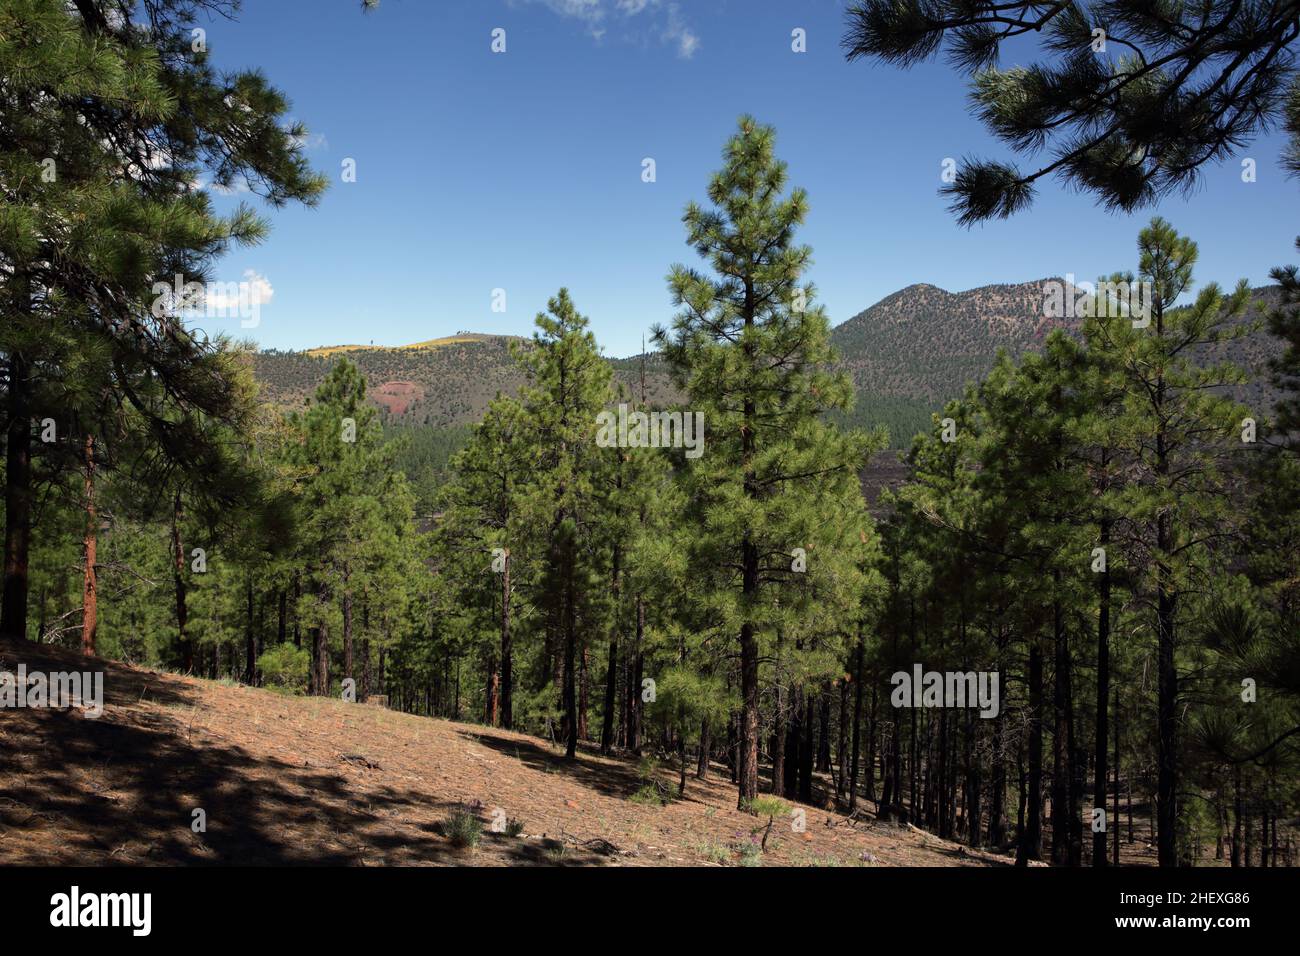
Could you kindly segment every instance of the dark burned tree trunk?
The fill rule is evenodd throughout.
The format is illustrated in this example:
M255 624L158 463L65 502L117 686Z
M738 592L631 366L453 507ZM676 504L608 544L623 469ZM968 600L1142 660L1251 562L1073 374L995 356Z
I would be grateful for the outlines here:
M835 762L835 778L837 799L842 804L846 797L848 762L847 755L849 723L849 680L840 678L836 683L839 688L839 715L837 731L837 742Z
M588 718L590 706L589 648L584 636L579 634L578 639L579 649L578 702L577 709L578 737L582 740L589 740Z
M802 720L803 737L800 746L799 775L799 800L805 803L812 803L813 773L815 764L814 735L816 716L814 710L815 700L813 692L809 691L804 694L804 710Z
M1243 823L1242 772L1240 764L1234 766L1233 832L1232 836L1230 865L1235 868L1243 865L1241 851L1242 847ZM1250 861L1246 860L1244 865L1248 866Z
M293 641L296 648L301 648L301 624L299 608L299 604L302 595L301 580L301 573L295 570L293 579L294 595L294 608Z
M700 739L696 775L697 779L703 780L707 779L710 761L711 741L711 728L709 720L706 716L701 723Z
M867 739L868 743L866 759L865 778L865 791L867 798L873 802L877 801L876 792L876 767L878 748L878 742L880 746L881 773L884 777L884 769L883 743L880 739L880 725L878 719L878 699L877 690L873 685L872 694L872 703L869 715L867 729ZM881 806L877 803L877 810Z
M1120 860L1120 792L1121 781L1120 738L1120 727L1119 686L1115 688L1114 701L1115 728L1114 733L1114 783L1115 789L1113 801L1113 851L1112 862L1114 866L1119 866Z
M179 642L183 655L183 668L186 673L191 673L194 668L194 648L186 632L187 618L187 600L185 570L185 556L181 536L182 502L181 492L177 490L174 495L171 530L173 558L175 609Z
M615 716L617 696L617 686L619 643L619 616L621 547L616 543L612 550L612 562L611 585L613 604L615 611L609 637L609 652L607 665L601 737L600 752L607 755L613 751L615 740Z
M8 356L7 411L5 491L5 539L3 595L0 601L0 638L26 640L32 489L31 442L32 412L32 391L31 370L26 359L20 352L14 351ZM25 287L18 284L26 279L16 273L11 279L11 287L19 298L18 307L25 308Z
M343 653L343 678L355 680L353 652L353 598L350 583L350 567L346 562L343 567L342 581L343 585L342 603Z
M506 729L513 729L513 712L512 639L510 623L510 555L507 550L503 556L500 635L501 675L500 708L501 712L501 725Z
M635 644L630 665L630 679L628 685L627 747L633 753L639 756L642 750L641 730L642 724L642 682L644 678L644 636L646 615L643 597L638 593L636 600Z
M498 718L498 696L499 678L495 651L489 650L485 662L486 681L485 686L485 696L484 719L487 726L495 726Z
M246 659L245 674L245 683L251 686L256 686L256 646L254 622L254 591L251 570L246 577L246 609L245 632L245 655Z
M98 524L95 495L94 436L87 433L84 448L84 479L85 527L83 545L83 586L81 648L83 655L94 656L96 652L97 618L97 546Z
M579 733L577 691L577 628L576 623L575 556L573 542L566 541L564 547L564 564L565 578L563 631L564 635L564 670L563 693L565 713L566 748L566 759L575 759Z
M829 773L831 769L831 751L830 740L831 706L829 683L824 681L819 693L818 736L818 744L816 754L816 771L823 773Z
M997 715L993 720L993 735L991 759L991 773L990 804L987 834L989 846L1002 847L1006 844L1006 799L1008 786L1006 742L1005 707L1000 707ZM1000 622L997 629L997 669L1000 674L1006 674L1006 657L1007 631Z
M1040 823L1042 774L1042 692L1043 688L1042 655L1038 637L1031 637L1029 653L1029 746L1027 779L1023 791L1022 816L1016 865L1025 867L1030 860L1041 859L1041 827Z
M1067 726L1068 694L1068 651L1061 603L1057 599L1053 604L1055 662L1053 696L1054 731L1052 736L1053 762L1051 798L1052 849L1051 858L1054 865L1070 864L1070 814L1068 734ZM1053 575L1059 590L1061 575L1057 570Z
M1109 685L1110 580L1109 561L1101 573L1099 603L1097 643L1097 683L1096 698L1093 806L1105 812L1108 771L1107 765ZM1107 832L1103 830L1093 833L1092 863L1094 867L1105 867L1107 860ZM1100 544L1104 554L1109 545L1109 521L1103 519L1100 524ZM1107 825L1118 828L1118 789L1115 816Z
M776 634L775 695L771 749L771 793L776 794L784 792L787 772L786 765L788 691L785 681L783 656L784 636L782 630L778 627Z
M863 712L863 661L864 653L862 629L859 623L854 655L853 676L854 697L851 740L851 763L848 778L847 790L848 796L848 808L850 812L857 808L858 789L857 784L859 771L860 737Z
M758 764L759 702L759 647L753 624L747 620L742 624L740 636L741 666L741 721L739 738L738 806L743 809L757 797ZM759 560L757 547L746 538L742 547L742 586L745 607L756 597L758 586ZM747 442L751 440L747 429Z
M1158 738L1157 853L1159 867L1176 867L1177 781L1176 724L1177 675L1175 661L1175 640L1174 625L1175 603L1170 570L1164 562L1159 562L1157 573L1158 693ZM1161 547L1167 554L1173 547L1172 534L1167 530L1168 518L1163 515L1159 518Z
M784 750L783 774L781 783L783 795L789 799L797 798L799 787L799 769L801 764L803 712L803 690L801 686L795 685L789 689Z
M277 643L282 644L286 642L287 636L287 624L288 620L287 605L287 591L282 587L277 591Z
M362 637L360 642L361 664L360 699L363 703L374 693L372 677L369 606L369 592L364 590L362 601Z
M312 638L312 661L314 676L314 693L318 696L328 696L330 692L329 669L329 630L327 621L322 620L319 625L311 630ZM318 598L322 606L328 606L330 602L330 595L326 586L322 583L318 591Z

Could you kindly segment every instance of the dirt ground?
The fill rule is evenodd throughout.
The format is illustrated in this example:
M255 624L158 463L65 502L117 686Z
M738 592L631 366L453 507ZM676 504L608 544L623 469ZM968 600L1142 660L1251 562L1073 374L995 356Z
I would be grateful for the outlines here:
M264 690L133 668L47 647L0 645L0 670L14 670L19 652L29 671L106 669L103 716L89 719L80 708L0 710L0 864L540 865L699 866L737 865L760 820L735 810L735 790L719 766L705 783L690 776L685 798L658 808L629 801L640 785L635 761L583 752L570 763L547 742L533 736L317 698L296 698ZM795 833L789 818L775 820L761 866L1006 866L1010 857L971 850L911 828L805 807L806 831ZM457 849L442 832L442 821L462 806L483 820L485 833L477 849ZM489 831L496 810L524 825L519 837ZM206 833L192 832L195 809L206 814ZM665 769L661 779L675 791L676 775Z

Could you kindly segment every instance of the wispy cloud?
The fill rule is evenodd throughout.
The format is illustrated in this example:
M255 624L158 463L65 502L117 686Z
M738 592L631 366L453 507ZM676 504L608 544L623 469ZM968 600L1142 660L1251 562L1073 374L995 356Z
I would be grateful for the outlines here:
M669 0L509 0L511 5L527 4L544 6L557 15L581 22L589 36L598 41L602 40L612 26L624 30L630 37L651 36L675 47L678 57L690 59L699 47L700 39L683 16L679 3Z

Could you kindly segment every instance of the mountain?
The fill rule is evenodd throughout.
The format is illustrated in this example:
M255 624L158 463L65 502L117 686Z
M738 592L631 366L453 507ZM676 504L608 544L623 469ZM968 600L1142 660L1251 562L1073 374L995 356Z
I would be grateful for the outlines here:
M371 399L382 408L386 423L443 427L467 425L478 421L497 392L516 393L525 379L511 353L511 345L530 348L530 339L470 333L462 334L395 348L351 345L331 346L301 352L263 351L254 355L254 373L268 402L287 408L301 408L339 355L346 355L365 374ZM676 398L662 362L655 356L611 361L617 379L629 390L641 395L641 366L645 366L645 397L652 402L669 402Z
M961 392L966 382L985 376L1001 348L1016 356L1038 348L1053 327L1077 333L1079 318L1047 318L1043 290L1051 278L1016 284L994 284L954 293L925 283L905 287L834 328L831 336L841 367L851 375L858 396L856 409L840 419L855 425L886 424L896 447L905 447L914 431L928 427L931 413ZM286 407L301 407L337 357L345 353L366 375L372 399L383 408L386 422L393 425L464 426L479 420L489 401L500 391L515 393L524 380L511 354L512 343L529 348L529 339L471 332L396 348L353 345L330 346L302 352L265 351L255 354L255 373L269 402ZM680 399L659 356L655 354L610 360L616 378L632 396L644 393L650 402L669 402ZM1202 359L1229 359L1260 373L1279 345L1263 330L1227 344ZM1239 397L1255 408L1275 397L1268 383L1256 383L1240 391ZM1275 302L1274 289L1254 290L1260 301Z

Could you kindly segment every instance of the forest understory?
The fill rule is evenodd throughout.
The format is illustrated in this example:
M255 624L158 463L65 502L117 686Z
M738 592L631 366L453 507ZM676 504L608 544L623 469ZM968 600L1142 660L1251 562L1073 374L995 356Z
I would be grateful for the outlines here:
M593 747L582 747L575 762L565 762L563 747L526 734L323 698L309 698L97 660L105 672L104 713L93 719L77 708L10 711L0 725L0 859L11 865L356 865L727 866L1008 866L1014 862L1014 847L998 852L964 846L907 825L877 819L867 799L853 817L829 807L834 781L819 773L815 805L789 804L805 811L806 830L796 834L789 819L775 819L765 852L746 854L741 847L761 840L767 821L737 810L726 766L714 763L705 781L691 774L684 798L675 799L677 777L666 761L656 778L671 800L664 806L646 806L629 800L645 783L634 756L601 757ZM1156 865L1145 802L1134 804L1133 841L1121 829L1121 864ZM56 647L23 647L20 659L32 670L86 669L90 659ZM476 847L459 847L444 833L446 820L459 810L480 818L484 834ZM519 835L492 832L493 812L499 809L524 826ZM206 833L192 832L195 809L206 811ZM16 667L12 648L4 649L4 667ZM1201 864L1213 866L1213 846Z

